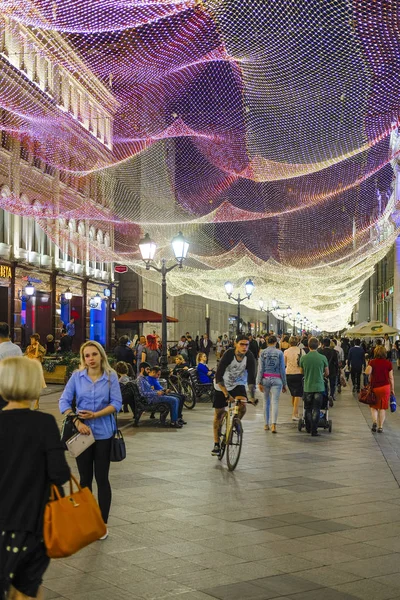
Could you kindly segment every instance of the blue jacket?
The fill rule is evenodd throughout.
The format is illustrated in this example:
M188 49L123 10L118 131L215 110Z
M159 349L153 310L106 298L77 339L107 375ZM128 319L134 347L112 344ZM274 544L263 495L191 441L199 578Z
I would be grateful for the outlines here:
M208 374L209 370L210 370L206 364L202 363L198 363L197 368L197 372L199 380L199 382L203 384L212 383L212 379Z
M264 374L274 374L280 376L283 386L287 385L285 365L283 352L277 349L273 346L269 346L262 351L259 358L257 380L257 384L261 384Z
M348 363L351 368L357 371L361 371L363 366L366 364L365 359L365 353L362 347L358 346L355 346L350 348L348 356Z

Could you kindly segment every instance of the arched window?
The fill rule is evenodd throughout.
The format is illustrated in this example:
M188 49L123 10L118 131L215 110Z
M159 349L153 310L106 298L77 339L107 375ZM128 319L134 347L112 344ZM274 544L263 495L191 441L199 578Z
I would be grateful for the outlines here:
M29 251L32 250L31 243L32 245L32 231L33 223L31 218L23 216L22 220L21 244L21 248ZM31 206L31 202L26 194L21 194L20 198L23 203L27 206Z
M103 244L104 239L103 232L99 229L97 232L96 240L99 244Z
M89 231L89 240L94 241L96 237L96 231L94 226L90 226Z
M9 244L10 217L9 213L0 208L0 242L4 243ZM4 185L0 189L0 195L2 199L8 199L11 195L11 191L8 186Z
M108 232L107 232L104 237L104 244L106 247L110 247L110 236Z

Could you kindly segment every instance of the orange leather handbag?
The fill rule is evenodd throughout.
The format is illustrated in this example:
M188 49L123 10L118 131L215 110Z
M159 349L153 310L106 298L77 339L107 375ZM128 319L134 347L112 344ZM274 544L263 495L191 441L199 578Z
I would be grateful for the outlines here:
M72 474L70 480L70 494L62 498L56 485L51 485L50 499L45 508L43 533L47 554L51 558L59 558L68 557L103 536L107 530L97 503L89 488L82 488ZM73 482L79 490L73 493Z

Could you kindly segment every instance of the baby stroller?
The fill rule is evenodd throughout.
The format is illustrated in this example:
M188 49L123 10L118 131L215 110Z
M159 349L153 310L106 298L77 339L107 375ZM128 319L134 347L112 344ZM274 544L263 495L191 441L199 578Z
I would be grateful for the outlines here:
M325 389L323 395L323 399L321 407L319 420L318 424L318 428L328 429L330 434L332 430L332 421L329 417L329 402L328 383L328 379L324 378ZM306 428L305 412L304 401L303 404L303 413L298 422L298 431L302 431L303 428Z

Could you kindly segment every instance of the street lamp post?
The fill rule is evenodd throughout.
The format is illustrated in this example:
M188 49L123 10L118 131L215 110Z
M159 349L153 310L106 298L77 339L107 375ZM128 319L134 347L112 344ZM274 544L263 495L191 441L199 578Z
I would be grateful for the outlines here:
M261 298L259 301L259 307L260 311L268 313L267 314L267 331L269 334L270 328L270 311L269 302L266 309L264 309L264 302ZM273 308L274 310L277 306L277 302L274 298L271 303L272 310Z
M150 270L151 268L161 274L162 278L162 347L160 363L163 376L168 370L167 345L167 286L166 275L176 267L182 268L183 262L187 255L189 247L189 243L180 231L177 236L172 239L171 243L177 263L167 267L166 263L166 259L162 258L160 267L151 264L154 258L157 246L147 233L139 243L139 247L143 261L145 262L146 270Z
M240 333L240 306L243 301L250 299L251 296L255 287L253 281L250 279L248 279L245 284L246 297L241 297L239 292L236 298L232 296L233 292L233 285L231 282L227 281L224 286L229 299L231 299L237 302L237 321L236 334L239 335Z

